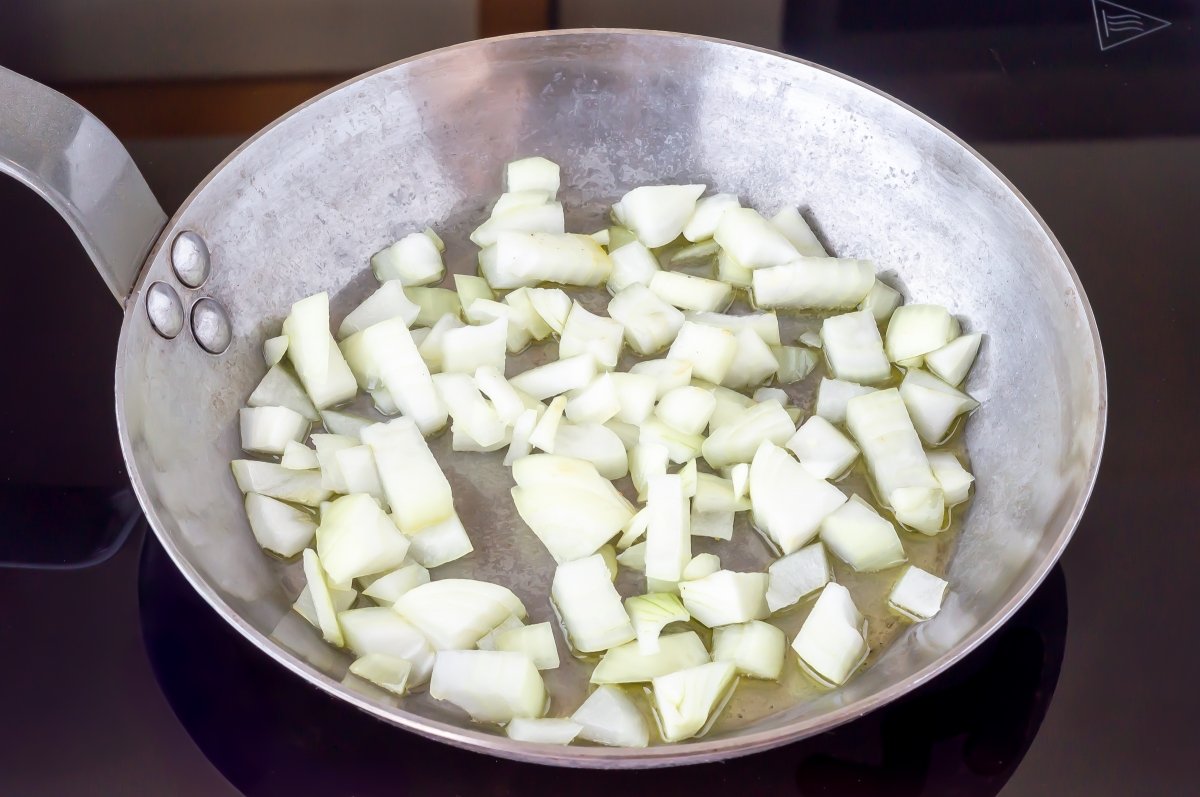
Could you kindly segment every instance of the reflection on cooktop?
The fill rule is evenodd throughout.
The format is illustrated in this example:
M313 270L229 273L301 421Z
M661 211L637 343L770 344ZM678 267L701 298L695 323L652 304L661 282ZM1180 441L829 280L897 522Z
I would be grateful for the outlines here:
M856 795L995 795L1010 777L1038 731L1059 677L1067 626L1067 593L1061 569L1057 566L1031 599L995 636L943 676L888 707L823 735L761 754L724 763L638 773L562 770L495 759L432 742L385 724L331 698L280 667L225 624L189 586L152 535L143 547L139 584L143 638L160 685L177 715L201 749L230 782L250 797L279 794L428 795L504 795L554 790L575 795L653 793L671 794L730 787L747 794Z

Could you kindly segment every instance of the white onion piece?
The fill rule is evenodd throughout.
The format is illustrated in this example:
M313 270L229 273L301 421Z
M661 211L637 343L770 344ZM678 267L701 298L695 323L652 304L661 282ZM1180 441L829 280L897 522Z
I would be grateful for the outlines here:
M485 279L476 275L454 274L455 291L458 295L460 304L465 313L473 302L479 299L495 300L495 295Z
M472 374L481 366L490 366L502 371L505 363L508 334L508 319L497 319L489 323L478 326L464 326L447 330L442 337L442 372Z
M430 581L429 572L425 567L415 563L408 563L393 571L376 578L363 591L364 595L371 598L380 604L390 606L404 594L414 588Z
M571 298L560 288L529 288L527 295L533 308L542 320L554 333L561 334L564 328L572 303Z
M565 360L579 355L590 354L599 366L606 369L615 368L620 354L624 336L624 330L621 324L611 318L595 315L576 302L570 311L559 342L559 358Z
M696 203L693 214L684 227L682 233L687 240L693 242L703 241L713 237L725 212L730 209L741 207L737 195L719 193L701 198Z
M347 493L362 493L371 496L386 512L390 508L378 476L378 472L371 449L365 445L360 444L343 448L337 448L332 454L334 463Z
M607 286L610 293L617 294L634 285L648 286L656 273L660 271L658 260L652 252L639 241L635 240L615 249L610 249L610 258L613 264L611 273L607 281Z
M329 585L317 554L312 548L305 548L302 555L303 569L317 624L325 640L331 644L340 647L344 645L344 638L337 620L337 614L330 591Z
M809 375L817 364L817 356L811 349L795 346L772 347L772 351L776 358L778 367L776 376L780 384L790 384L800 381Z
M632 544L617 555L616 559L619 565L644 574L645 568L645 542L639 542ZM644 533L644 524L641 531Z
M420 308L417 317L412 323L416 335L416 328L431 327L439 320L447 315L461 316L462 308L457 292L448 289L433 287L408 287L405 294Z
M642 653L636 641L620 645L607 651L597 664L591 675L591 684L625 684L651 681L655 677L708 662L711 658L702 641L695 631L691 630L658 637L658 651L651 653Z
M735 517L732 511L723 510L704 512L697 511L693 506L690 521L690 533L694 536L698 536L721 540L728 540L732 538Z
M824 546L819 542L804 547L773 562L768 568L769 583L766 600L769 610L774 613L797 603L804 597L822 588L834 578Z
M656 417L648 418L641 426L639 433L639 443L659 444L666 447L669 460L676 464L684 464L697 456L700 452L704 438L700 435L689 435L681 432L666 424Z
M944 492L946 506L951 507L966 501L969 495L971 485L974 481L973 475L966 470L958 459L953 453L946 451L932 451L926 454L935 477Z
M399 418L368 427L362 431L362 439L372 450L381 482L396 521L401 531L411 536L454 515L454 509L451 488L414 421L409 418Z
M752 284L753 270L747 268L740 263L725 250L721 250L718 255L717 262L717 276L719 280L737 288L750 288Z
M897 290L877 278L869 293L858 306L858 309L869 312L878 324L885 324L894 312L903 302L903 298Z
M382 654L404 659L413 666L409 679L409 686L417 686L425 683L428 679L433 666L434 650L421 632L390 608L384 607L365 608L340 611L337 618L345 639L345 645L359 655Z
M263 346L265 363L269 369L273 367L281 361L286 354L288 343L288 339L286 335L281 335L265 340Z
M889 497L892 511L899 522L910 528L928 535L934 535L945 530L945 505L944 494L940 487L903 487L893 490Z
M482 650L497 650L495 641L498 635L507 631L519 628L523 628L525 624L522 620L512 615L510 615L490 632L482 637L476 644L477 649Z
M756 270L753 275L752 287L755 303L760 307L778 307L816 309L834 309L855 306L865 298L875 281L874 266L872 261L823 257L801 257L786 264Z
M696 620L711 628L763 618L769 614L765 598L769 579L767 573L747 573L721 570L699 579L681 582L679 587L684 605Z
M716 401L716 405L709 424L710 433L737 420L745 411L755 406L757 402L741 393L721 386L714 386L710 388Z
M608 279L612 269L612 263L608 255L595 240L586 235L539 233L500 232L495 244L482 250L479 255L479 262L482 273L492 287L498 289L533 287L542 282L554 282L567 285L596 286Z
M946 439L957 417L978 407L978 402L966 394L925 371L915 368L909 368L898 389L913 423L921 437L927 444L938 445Z
M615 383L610 373L606 372L600 375L587 386L581 389L567 400L564 412L567 419L574 423L590 423L603 424L615 416L619 411L621 406Z
M980 332L957 337L942 347L924 355L924 364L928 370L952 386L960 385L964 381L976 358L982 339Z
M682 325L666 356L668 360L676 360L689 363L694 377L718 384L723 381L733 362L738 350L738 341L734 334L727 330L686 321Z
M813 475L782 449L769 441L764 441L754 456L750 470L750 491L753 520L758 529L772 540L784 554L789 554L799 549L816 535L822 521L848 499L834 486Z
M289 558L299 553L311 542L316 530L316 523L310 514L273 498L249 492L245 497L245 508L253 535L260 546L285 558Z
M532 449L530 437L537 423L539 416L536 410L530 409L524 411L518 418L512 429L511 439L504 460L504 465L511 466L519 459L529 454Z
M492 208L491 214L493 215L505 212L519 207L543 205L554 200L556 192L536 189L527 189L525 190L512 190L502 193L497 199Z
M555 433L554 446L554 454L586 460L595 465L602 477L611 480L621 479L629 473L628 455L623 443L617 434L603 425L595 423L576 424L560 423Z
M846 419L848 428L861 450L884 507L890 506L890 496L895 489L908 487L935 488L939 486L930 469L927 457L898 390L893 388L852 398L846 405Z
M523 350L529 345L532 335L524 321L523 314L505 302L485 299L475 299L467 310L466 316L471 323L478 326L486 325L501 319L507 323L506 347L509 352L517 353ZM433 345L432 340L435 334L431 333L430 338L421 346L423 351ZM435 326L435 331L445 321L447 316Z
M722 569L719 557L711 553L702 553L694 556L685 568L682 581L691 581L706 577Z
M406 286L422 286L434 284L441 280L445 271L439 248L432 238L424 233L418 232L409 234L372 256L371 261L372 270L379 281L397 280Z
M701 450L705 460L712 468L719 468L742 462L750 462L761 445L766 441L780 446L794 434L795 426L787 412L776 401L767 401L746 410L732 421L715 430L703 443Z
M608 310L610 317L622 325L625 337L632 349L643 356L664 348L673 341L684 321L683 313L661 299L645 286L636 284L625 288L615 295L609 303Z
M801 465L820 479L835 479L843 475L858 457L860 451L844 434L822 417L815 415L808 419L784 445L788 449L793 452Z
M668 391L676 387L689 384L692 378L693 367L690 361L679 359L657 359L635 363L628 372L635 375L648 376L655 380L655 399L660 398Z
M870 505L857 495L852 495L848 501L822 521L820 532L821 540L831 552L858 572L874 572L896 566L908 560L901 542L892 524L877 513Z
M720 311L729 305L732 297L732 286L719 281L673 271L659 271L652 276L648 288L663 301L682 310L703 311Z
M554 398L538 419L529 435L529 445L549 454L553 453L559 427L561 423L567 400L567 396L561 395ZM591 360L590 356L582 355Z
M294 303L288 316L283 323L283 332L289 339L287 355L315 408L322 409L352 399L357 391L357 383L329 329L328 293L321 292Z
M416 587L403 594L393 606L394 611L422 632L437 651L472 649L481 638L511 614L523 619L526 615L525 605L508 589L498 584L468 579L440 579Z
M500 632L495 636L496 650L520 653L529 657L539 671L557 668L560 664L558 651L551 624L544 622Z
M486 448L502 441L505 436L506 427L491 404L483 396L472 377L464 373L443 373L432 376L439 394L446 405L457 429L480 446Z
M645 748L649 741L649 729L643 716L630 697L615 686L601 686L590 694L570 718L582 728L579 734L580 738L599 744L624 747Z
M544 364L520 373L509 380L512 386L538 400L542 400L585 387L596 376L597 366L595 358L590 354L584 353Z
M695 459L687 461L676 473L680 477L684 496L689 499L695 495L698 471Z
M686 385L669 390L659 401L655 410L657 417L669 426L683 434L694 435L701 433L707 426L716 405L716 400L710 391L694 386Z
M512 496L518 513L558 562L574 561L591 555L616 534L629 522L633 513L618 501L606 499L573 485L550 486L543 485L528 487L512 487Z
M403 696L407 693L412 664L405 659L385 654L374 653L359 657L349 665L349 672L395 694Z
M409 555L414 561L426 568L434 568L455 560L473 552L473 547L459 516L455 513L442 521L426 527L409 536L411 544Z
M818 393L815 408L815 414L833 424L846 423L846 408L849 401L853 398L875 392L876 388L842 380L822 378L818 388Z
M496 413L504 423L510 425L514 424L526 410L526 403L503 375L503 366L481 365L474 372L474 381L479 390L491 401Z
M697 473L696 493L693 498L693 508L697 511L706 513L717 512L727 512L731 513L750 509L750 502L744 495L740 497L735 496L733 481L713 474L703 473Z
M778 318L774 312L739 315L711 312L689 312L684 315L687 320L704 325L723 328L735 333L745 329L752 329L767 345L778 346L781 340Z
M559 564L552 581L551 598L562 620L573 648L584 653L605 650L633 640L636 636L619 594L613 585L604 558L596 553L585 558Z
M737 463L727 469L728 478L732 484L734 499L740 501L747 498L749 491L749 478L750 468L749 463Z
M301 443L295 442L289 442L285 447L280 463L282 467L293 470L305 470L316 469L320 467L315 451Z
M667 446L657 442L639 442L629 453L629 462L631 478L640 500L644 501L647 494L647 486L652 478L666 474L669 460L669 450Z
M617 394L619 406L616 419L627 424L640 424L651 415L657 395L657 380L652 375L618 372L613 372L608 376Z
M771 225L781 232L795 248L800 255L811 257L828 257L827 252L797 208L793 207L785 207L776 213L770 220Z
M821 685L830 688L842 685L864 662L869 651L866 639L867 623L855 606L848 590L839 584L831 582L825 586L793 642L792 646L798 657L802 669Z
M481 248L495 244L500 232L540 233L561 234L565 233L565 222L562 204L555 201L540 205L526 204L507 208L501 211L493 211L492 215L469 235L471 241Z
M737 346L735 355L721 383L725 387L743 389L759 385L768 380L778 370L778 361L770 348L754 330L746 328L735 333Z
M291 608L302 617L311 625L319 630L320 626L311 592L306 583ZM347 610L358 597L358 592L353 589L340 589L329 586L328 591L335 614Z
M541 156L534 156L510 162L505 166L505 184L508 192L542 191L551 197L556 196L560 183L560 167L555 163Z
M785 235L754 210L749 208L728 209L722 216L713 237L738 263L746 268L756 270L764 267L781 265L795 260L800 254Z
M883 382L891 376L891 365L884 351L883 342L874 318L865 310L825 318L821 330L824 353L832 375L838 379L864 384Z
M785 389L774 387L761 387L755 390L752 396L753 402L758 403L770 400L778 403L786 409L791 410L787 405L790 399Z
M640 429L635 425L621 421L617 419L611 419L603 425L617 435L628 453L637 445L640 440Z
M893 587L888 597L889 608L913 621L920 622L930 619L939 612L948 586L946 581L915 566L909 566Z
M388 280L345 317L338 329L337 337L340 340L375 324L399 316L407 326L411 326L420 312L420 307L409 299L400 280Z
M691 618L678 596L669 593L653 593L626 598L625 607L637 636L636 643L639 653L646 656L660 651L659 636L664 627L673 622L686 622Z
M331 496L331 492L322 485L321 474L317 471L300 471L287 469L278 464L251 460L234 460L231 464L236 483L243 493L257 493L281 500L316 507Z
M622 533L616 544L616 549L624 551L632 548L634 543L644 535L648 526L649 514L644 506L633 515L622 531ZM641 563L637 569L644 573L644 543L642 543L642 553L639 554Z
M344 584L357 577L394 569L404 562L410 543L372 498L364 494L354 494L338 498L322 511L320 523L316 531L316 550L325 571L333 583Z
M511 740L541 744L552 744L565 745L570 744L580 733L583 727L572 720L563 718L532 718L516 717L505 726L505 733Z
M520 653L472 650L441 650L436 657L430 683L430 694L433 698L450 702L464 710L476 721L504 723L518 717L537 718L544 714L547 702L545 687L540 675L529 658Z
M782 630L759 619L743 623L724 626L713 629L713 661L726 661L735 665L738 674L761 679L776 680L781 675L785 657L786 639Z
M505 426L501 438L491 445L482 445L464 431L462 425L456 423L451 425L451 450L457 452L486 453L497 451L509 444L511 440L511 430Z
M414 336L413 339L423 360L431 373L441 372L443 368L444 347L443 342L446 334L452 330L461 328L465 326L463 322L456 314L446 314L436 321L419 343ZM352 337L343 343L343 351L352 351L350 345L356 338ZM355 364L356 360L350 360L352 368L358 376L359 368ZM486 324L495 319L482 319L478 324ZM503 323L507 319L499 318ZM363 377L358 380L363 384ZM347 354L348 360L351 355Z
M687 499L683 493L682 479L677 475L668 474L651 477L647 485L647 509L649 514L646 541L646 575L651 578L667 581L679 581L682 576L682 571L691 558L690 512Z
M913 304L899 307L894 312L889 321L885 338L885 349L890 360L907 366L913 360L942 347L959 335L958 321L942 306L926 304Z
M375 362L382 382L404 414L413 421L424 435L438 430L446 423L447 409L438 394L429 371L403 322L397 318L377 324L363 331L363 348Z
M610 230L606 228L589 234L595 241L603 246L608 247L610 240Z
M729 662L712 662L655 678L652 683L652 695L655 712L664 741L675 742L690 738L700 733L708 723L711 716L734 686L736 677L736 666Z
M705 189L705 185L667 185L663 186L642 186L627 192L613 208L613 212L622 223L635 234L646 247L655 248L668 244L680 235L684 227L693 215L698 199Z
M244 451L278 455L282 455L287 443L298 443L307 433L310 421L294 410L280 406L243 408L239 410L239 421L241 446Z

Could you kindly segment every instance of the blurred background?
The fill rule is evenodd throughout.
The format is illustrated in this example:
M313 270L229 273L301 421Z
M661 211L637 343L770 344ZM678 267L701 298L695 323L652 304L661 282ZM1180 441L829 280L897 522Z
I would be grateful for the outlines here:
M785 753L706 775L756 794L1181 794L1192 775L1200 691L1188 685L1197 644L1187 619L1200 594L1194 574L1200 439L1195 418L1198 365L1192 306L1200 290L1194 232L1200 197L1200 3L1190 0L1055 0L879 2L752 0L0 0L0 64L56 88L89 108L124 141L168 215L236 145L290 108L356 74L435 48L480 37L551 28L603 26L667 29L736 40L813 60L887 91L952 129L1001 169L1032 202L1059 238L1087 288L1103 335L1110 372L1110 431L1101 478L1087 516L1042 602L1014 630L1037 643L1028 691L1007 700L1008 647L978 666L990 677L966 692L945 690L879 721L821 741L858 762L834 771L806 765L817 753ZM26 190L0 177L0 257L8 282L0 294L0 335L6 342L6 390L0 391L0 564L0 701L10 728L0 738L0 794L232 794L315 793L286 779L295 750L279 742L279 763L246 769L233 762L248 741L214 720L225 695L219 682L181 702L201 682L175 678L162 662L195 656L252 675L239 702L276 687L259 654L214 628L211 649L183 647L148 610L178 604L154 597L173 571L139 523L117 447L110 385L120 314L63 222ZM509 793L508 785L541 793L523 770L507 767L492 782L451 779L452 791ZM951 704L964 707L965 723L921 725L918 717L944 716ZM487 759L446 755L441 766L472 769ZM442 755L407 735L397 736L426 755ZM848 749L881 733L883 748ZM1137 22L1109 26L1110 14L1133 15ZM187 622L215 621L202 606ZM400 792L435 793L429 782ZM657 778L657 792L683 781ZM372 794L360 786L330 792Z

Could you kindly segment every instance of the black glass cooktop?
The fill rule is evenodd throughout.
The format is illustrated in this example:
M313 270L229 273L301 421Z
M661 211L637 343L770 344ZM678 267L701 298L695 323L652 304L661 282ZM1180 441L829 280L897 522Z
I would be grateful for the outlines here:
M714 2L610 3L561 1L548 6L563 25L640 25L720 35L719 14L765 14L775 45L879 86L960 133L1005 173L1041 212L1071 257L1093 304L1106 350L1111 404L1105 463L1087 514L1060 564L1017 616L967 660L899 702L827 734L768 753L715 765L648 773L571 772L514 764L434 744L359 714L301 683L227 628L187 586L144 526L122 469L113 418L112 373L120 314L61 220L11 180L0 178L0 336L3 354L0 426L0 699L6 721L0 735L0 795L151 795L675 793L721 788L757 795L939 795L1192 794L1192 760L1200 744L1191 608L1200 602L1196 519L1200 514L1200 435L1195 418L1200 373L1194 306L1200 293L1195 226L1200 188L1200 4L1170 0L979 3ZM170 211L244 135L215 135L198 123L195 134L126 139L162 204ZM0 64L18 39L10 25L0 37Z

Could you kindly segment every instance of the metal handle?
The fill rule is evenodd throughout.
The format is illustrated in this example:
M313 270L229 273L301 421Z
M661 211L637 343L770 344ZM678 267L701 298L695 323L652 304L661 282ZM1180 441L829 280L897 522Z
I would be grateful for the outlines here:
M11 175L41 195L67 221L119 303L126 303L148 252L168 219L127 151L116 136L86 109L58 92L0 66L0 172Z

